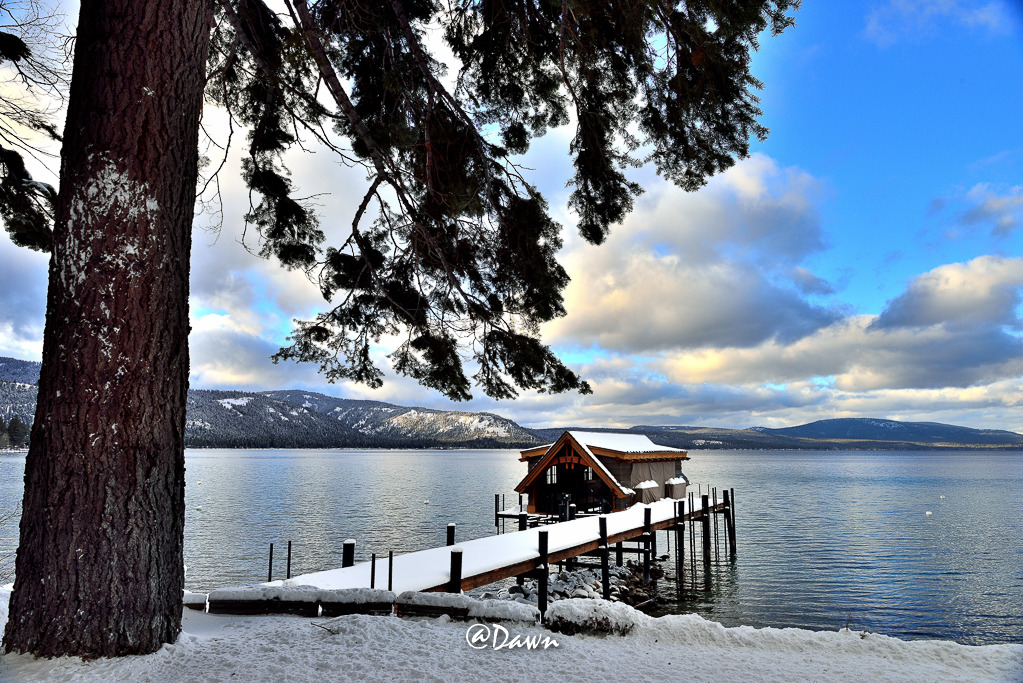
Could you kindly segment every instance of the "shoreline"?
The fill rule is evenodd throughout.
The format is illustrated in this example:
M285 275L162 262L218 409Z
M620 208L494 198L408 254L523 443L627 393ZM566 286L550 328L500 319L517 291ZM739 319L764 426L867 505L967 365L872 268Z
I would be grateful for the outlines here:
M168 682L199 680L296 681L389 679L468 680L570 680L609 676L648 680L690 678L748 683L775 681L909 681L932 680L995 683L1018 681L1023 677L1023 644L971 646L936 640L908 641L867 632L739 627L728 628L695 615L648 616L624 605L614 605L613 618L633 624L626 635L569 635L515 622L484 623L451 621L450 617L408 618L353 615L331 619L290 616L225 616L184 610L182 633L176 641L149 655L87 661L78 658L36 659L29 655L0 655L0 679L16 681L146 680ZM9 590L0 590L0 624L6 625Z

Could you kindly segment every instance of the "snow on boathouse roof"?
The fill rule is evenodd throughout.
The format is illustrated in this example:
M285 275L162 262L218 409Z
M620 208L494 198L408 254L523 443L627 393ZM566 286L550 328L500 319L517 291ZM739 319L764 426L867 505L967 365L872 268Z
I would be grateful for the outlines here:
M599 432L569 431L570 435L584 448L593 455L591 448L595 447L625 453L678 453L682 455L686 454L685 450L655 444L646 435L629 433Z
M646 435L631 433L603 432L592 432L570 430L566 432L590 457L594 456L593 448L632 455L655 454L659 455L676 454L682 459L687 455L687 451L653 443ZM522 460L530 459L546 454L558 441L527 449L522 452Z

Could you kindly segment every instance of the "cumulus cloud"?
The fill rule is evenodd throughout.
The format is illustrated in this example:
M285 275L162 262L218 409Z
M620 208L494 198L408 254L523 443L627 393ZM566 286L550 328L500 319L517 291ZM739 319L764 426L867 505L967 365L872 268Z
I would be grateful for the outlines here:
M913 38L930 34L943 25L950 24L955 26L978 29L994 33L1004 33L1012 20L1010 8L1003 0L890 0L885 4L875 7L867 14L864 35L870 40L883 47L891 45L907 38Z
M563 256L572 281L565 293L568 316L546 327L545 338L563 345L598 346L614 352L639 353L712 345L749 347L771 339L796 340L838 319L835 312L804 300L803 293L827 291L827 284L798 263L826 246L816 206L820 188L810 176L795 169L785 169L769 158L758 154L712 180L705 190L691 195L661 183L600 248L578 243Z
M966 226L990 225L993 236L1007 237L1017 228L1023 225L1023 186L1015 186L1001 191L994 189L987 183L975 184L959 201L966 205L958 218L958 222Z
M836 293L834 287L827 281L817 276L805 267L799 266L792 269L789 276L795 286L805 295L828 295Z
M10 240L5 229L0 224L0 316L0 354L30 360L37 360L41 353L47 289L47 271L49 255L14 245Z
M905 292L891 301L872 325L876 329L889 330L898 328L940 325L968 328L993 329L1008 326L1019 329L1020 323L1017 310L1020 303L1020 289L1023 285L1023 259L983 256L968 262L943 265L914 279Z
M1023 275L1023 259L984 256L965 263L945 264L915 278L879 315L859 315L840 318L797 339L772 338L748 347L708 343L699 348L666 350L644 356L616 356L587 365L582 371L594 382L594 397L583 409L573 405L568 412L582 424L597 424L609 414L617 424L702 424L732 427L789 425L832 417L873 416L905 420L937 420L944 414L949 422L961 422L964 414L973 415L971 425L1023 429L1023 419L1012 410L1023 401L1023 344L1018 316Z
M774 341L752 348L703 349L666 356L662 363L665 375L677 383L715 383L749 385L761 383L780 384L826 378L829 384L846 391L869 391L878 389L964 387L1023 375L1023 345L1017 337L985 326L972 329L950 329L940 326L885 331L872 327L873 316L858 316L838 322L790 345Z

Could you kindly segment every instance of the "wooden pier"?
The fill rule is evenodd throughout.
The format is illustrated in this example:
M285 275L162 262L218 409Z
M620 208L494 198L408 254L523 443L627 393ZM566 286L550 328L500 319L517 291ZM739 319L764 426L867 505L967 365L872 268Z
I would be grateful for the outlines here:
M676 535L676 554L685 547L684 525L700 523L703 528L703 560L710 562L711 520L719 516L724 517L726 546L735 552L734 491L725 491L722 501L715 495L690 496L685 500L666 499L611 514L583 516L568 521L554 522L522 513L516 516L519 530L436 548L356 564L338 569L307 574L282 581L268 582L271 586L301 585L330 589L374 587L401 592L410 590L423 592L438 591L457 592L487 585L504 579L532 574L539 568L543 571L551 564L603 550L624 542L638 540L643 543L648 562L653 552L654 534L661 530L674 530ZM449 525L449 543L453 543L454 527Z

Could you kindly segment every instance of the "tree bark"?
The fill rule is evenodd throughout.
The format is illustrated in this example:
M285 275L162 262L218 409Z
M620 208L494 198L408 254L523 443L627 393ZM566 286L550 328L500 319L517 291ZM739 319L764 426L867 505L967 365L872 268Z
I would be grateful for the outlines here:
M61 190L57 205L38 403L25 473L25 493L10 614L3 643L5 650L47 655L113 656L154 651L180 633L184 518L184 427L188 369L188 285L190 238L197 178L197 142L212 14L212 0L82 0L61 165Z

